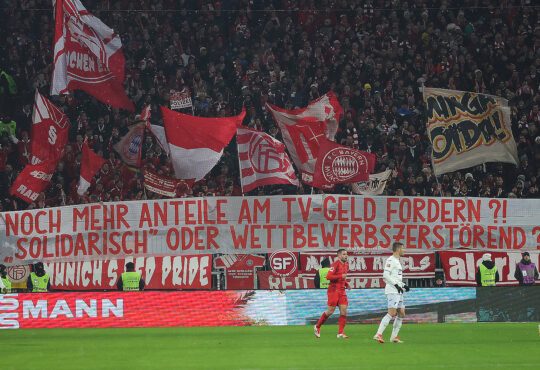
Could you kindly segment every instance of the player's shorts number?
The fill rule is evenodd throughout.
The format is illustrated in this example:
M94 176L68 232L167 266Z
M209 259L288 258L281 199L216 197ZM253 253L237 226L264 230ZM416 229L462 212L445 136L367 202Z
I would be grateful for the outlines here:
M404 308L403 294L387 294L388 306L388 308L392 308L396 309L400 308Z

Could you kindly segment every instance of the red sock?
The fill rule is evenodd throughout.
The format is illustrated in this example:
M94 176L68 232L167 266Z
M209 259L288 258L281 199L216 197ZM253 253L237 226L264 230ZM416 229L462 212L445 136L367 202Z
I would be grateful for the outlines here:
M340 315L339 320L338 318L339 329L338 333L341 334L343 334L345 325L346 325L347 316L343 315Z
M328 318L329 316L325 313L327 312L323 312L316 325L317 328L320 328L325 322Z

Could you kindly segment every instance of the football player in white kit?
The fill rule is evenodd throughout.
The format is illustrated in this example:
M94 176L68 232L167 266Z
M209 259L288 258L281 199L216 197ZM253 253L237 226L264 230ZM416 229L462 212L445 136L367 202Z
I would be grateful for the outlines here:
M405 315L405 307L403 299L403 295L404 291L409 291L409 287L402 282L402 266L400 262L400 257L404 255L403 244L395 241L392 246L393 255L385 261L383 277L386 285L385 292L388 302L388 312L383 318L373 339L381 343L385 343L382 334L392 319L394 319L393 328L390 341L394 343L403 343L398 336L399 331L402 325L402 322Z

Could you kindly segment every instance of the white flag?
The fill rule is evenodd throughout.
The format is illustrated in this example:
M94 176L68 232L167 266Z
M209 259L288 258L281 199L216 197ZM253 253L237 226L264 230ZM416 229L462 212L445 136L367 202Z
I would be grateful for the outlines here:
M352 188L353 192L357 194L368 195L380 195L383 193L387 183L389 180L393 170L387 170L381 173L373 174L369 174L369 180L367 181L355 183L352 184Z

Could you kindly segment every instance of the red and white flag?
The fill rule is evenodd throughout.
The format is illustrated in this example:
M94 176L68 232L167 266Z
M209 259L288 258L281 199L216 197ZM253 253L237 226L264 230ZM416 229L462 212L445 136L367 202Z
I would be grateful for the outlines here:
M27 164L25 167L20 173L12 185L10 191L10 195L18 197L28 203L35 202L40 193L44 192L50 184L50 181L55 172L58 161L58 159L48 159L36 164Z
M78 195L82 196L86 192L90 185L95 174L100 170L102 166L105 162L105 159L100 156L90 149L88 145L86 139L84 143L83 142L82 153L80 175L80 179L79 184L77 190Z
M285 145L266 133L244 128L238 128L237 133L237 143L241 177L241 181L243 192L248 192L260 186L276 184L290 184L299 186L299 182L295 174L294 169L288 156L285 151Z
M35 101L33 109L31 135L31 164L37 164L47 160L56 160L61 158L66 144L68 140L69 124L67 116L58 108L36 90Z
M170 155L170 149L166 137L165 130L163 126L155 125L150 124L150 118L151 110L149 105L142 110L140 119L145 121L147 130L153 135L160 146L169 157Z
M198 117L175 112L165 107L161 107L166 135L170 149L170 154L176 178L200 180L215 166L221 157L224 149L229 143L236 132L237 127L240 126L245 115L245 109L237 116L217 118Z
M291 156L294 163L301 173L303 182L307 184L311 185L315 169L315 164L318 154L319 147L322 139L326 138L330 140L334 140L337 129L343 110L333 92L331 91L316 100L310 103L307 107L293 110L286 110L267 103L267 107L272 114L280 129L286 146Z
M55 0L55 7L54 64L53 78L51 86L51 95L65 94L74 90L82 90L104 103L118 108L122 108L133 111L134 106L127 96L123 86L125 75L124 71L125 63L120 37L110 28L86 9L79 0Z
M322 189L331 189L335 184L346 183L352 183L369 180L369 176L374 170L376 162L376 156L370 153L357 150L341 145L326 139L322 139L315 167L315 172L313 180L313 186Z
M113 147L120 156L123 162L129 166L136 167L140 167L141 163L142 147L145 128L145 122L140 122L130 126L127 134L117 143Z

